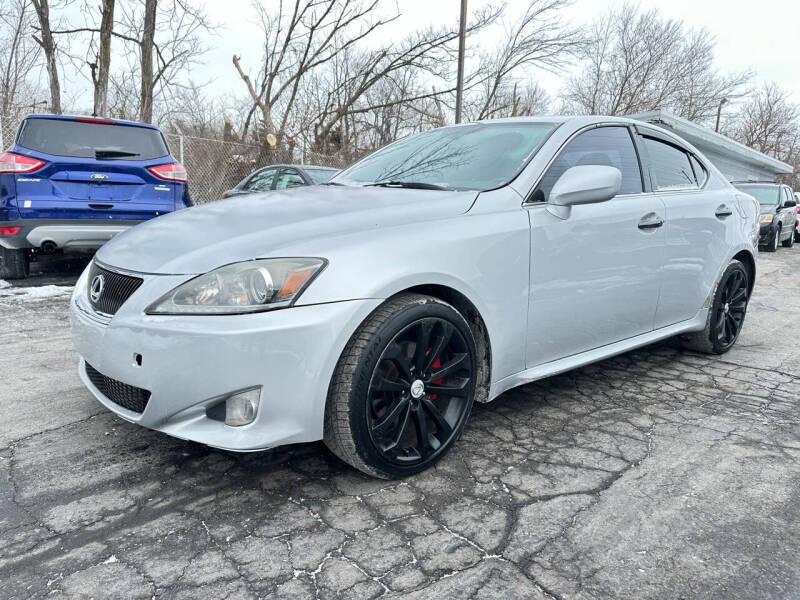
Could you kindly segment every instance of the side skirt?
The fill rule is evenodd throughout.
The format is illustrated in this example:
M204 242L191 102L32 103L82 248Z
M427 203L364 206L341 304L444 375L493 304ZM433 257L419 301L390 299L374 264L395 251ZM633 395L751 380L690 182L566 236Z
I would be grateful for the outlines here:
M705 326L708 312L708 308L702 308L694 318L679 323L581 353L566 357L530 368L492 383L489 395L489 402L509 389L577 368L636 349L679 334L702 330Z

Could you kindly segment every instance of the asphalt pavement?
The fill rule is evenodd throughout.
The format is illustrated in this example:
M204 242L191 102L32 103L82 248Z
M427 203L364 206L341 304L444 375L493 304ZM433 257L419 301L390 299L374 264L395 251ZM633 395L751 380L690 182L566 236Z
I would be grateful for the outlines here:
M37 264L35 276L0 298L0 598L375 598L792 598L800 594L800 246L759 256L759 275L741 338L733 351L721 357L694 354L669 341L511 391L490 404L476 407L457 446L435 469L403 481L379 481L363 476L337 460L319 442L241 456L182 441L126 423L104 409L80 384L66 316L69 290L85 262Z

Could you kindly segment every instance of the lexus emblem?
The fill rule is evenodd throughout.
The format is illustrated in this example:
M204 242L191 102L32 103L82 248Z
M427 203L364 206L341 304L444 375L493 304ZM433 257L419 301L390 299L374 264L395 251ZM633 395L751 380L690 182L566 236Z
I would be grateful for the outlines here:
M90 288L90 297L93 303L97 303L101 297L104 287L105 282L104 277L101 273L93 278Z
M91 180L103 181L108 179L108 175L100 173L95 173L91 175Z

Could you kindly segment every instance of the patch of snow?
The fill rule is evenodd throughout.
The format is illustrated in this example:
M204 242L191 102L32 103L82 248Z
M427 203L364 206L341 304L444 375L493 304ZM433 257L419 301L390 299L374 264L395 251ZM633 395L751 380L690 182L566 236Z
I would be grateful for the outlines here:
M49 285L34 287L23 287L15 288L8 285L0 285L0 300L9 300L19 302L34 301L71 294L73 289L73 286L65 286ZM0 280L1 283L8 283Z
M118 560L116 556L114 555L112 555L101 564L110 564L118 562Z
M3 289L11 286L12 285L8 282L4 280L0 279L0 289Z

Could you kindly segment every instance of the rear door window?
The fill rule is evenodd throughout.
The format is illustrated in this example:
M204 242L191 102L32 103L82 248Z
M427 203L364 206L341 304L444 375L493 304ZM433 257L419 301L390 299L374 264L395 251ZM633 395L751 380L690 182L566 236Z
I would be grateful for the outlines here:
M143 127L57 119L26 119L21 126L16 143L24 148L53 155L77 158L137 160L148 160L168 156L169 150L159 130Z
M595 165L616 167L622 174L620 194L642 193L643 187L640 166L631 136L627 127L619 126L607 126L592 129L578 135L565 146L543 177L533 198L534 201L547 201L553 186L566 170L575 166Z
M272 168L270 169L265 169L254 174L250 179L243 187L244 190L256 192L267 191L271 190L273 181L277 169Z
M694 172L688 153L678 147L660 140L644 136L644 142L647 150L651 172L655 178L653 184L656 190L676 190L698 188L699 184Z

